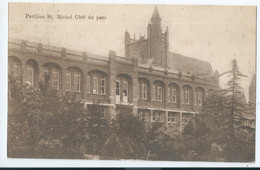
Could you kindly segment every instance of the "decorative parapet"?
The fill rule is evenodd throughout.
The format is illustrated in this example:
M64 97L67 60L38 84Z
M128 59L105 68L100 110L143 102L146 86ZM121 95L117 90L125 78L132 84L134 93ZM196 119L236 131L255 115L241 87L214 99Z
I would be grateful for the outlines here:
M18 50L23 52L34 53L40 55L44 55L52 57L61 57L67 59L78 61L83 61L88 62L99 65L108 65L108 59L105 59L105 57L101 58L102 57L98 58L97 56L93 55L93 58L90 54L90 56L85 52L75 51L57 47L44 45L40 43L36 43L30 42L23 40L14 40L10 39L8 43L8 48L14 50Z

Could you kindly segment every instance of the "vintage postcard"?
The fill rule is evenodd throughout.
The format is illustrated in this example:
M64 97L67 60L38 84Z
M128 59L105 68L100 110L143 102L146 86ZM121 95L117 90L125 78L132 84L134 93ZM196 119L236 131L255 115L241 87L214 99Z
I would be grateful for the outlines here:
M45 158L68 159L106 160L194 161L221 162L255 162L256 72L256 6L171 5L155 4L151 5L51 3L9 3L8 24L8 145L7 153L9 158Z

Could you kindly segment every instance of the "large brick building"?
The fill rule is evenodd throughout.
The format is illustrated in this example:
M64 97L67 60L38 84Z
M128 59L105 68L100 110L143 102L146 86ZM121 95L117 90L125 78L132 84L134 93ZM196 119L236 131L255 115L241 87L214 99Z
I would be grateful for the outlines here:
M117 56L115 52L110 51L108 56L100 56L85 52L74 51L64 48L49 46L39 43L34 43L22 40L15 40L9 39L8 53L9 59L9 74L14 74L18 76L22 84L28 83L35 88L39 88L39 81L44 78L46 74L50 74L51 84L52 88L65 94L67 91L71 91L83 99L86 107L90 107L94 103L99 103L107 115L115 115L118 109L127 108L132 109L134 114L140 114L142 119L147 123L158 121L163 122L166 127L176 127L181 130L189 120L191 116L197 113L201 107L207 94L211 91L219 87L218 78L218 73L213 71L209 63L196 59L169 52L169 34L168 27L164 33L161 27L161 19L156 7L147 28L147 39L142 35L138 40L131 38L129 33L126 30L125 37L125 57Z

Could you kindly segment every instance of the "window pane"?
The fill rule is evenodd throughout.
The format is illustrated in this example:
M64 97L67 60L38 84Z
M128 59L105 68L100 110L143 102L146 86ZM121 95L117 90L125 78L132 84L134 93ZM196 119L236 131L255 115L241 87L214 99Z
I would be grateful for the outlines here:
M146 100L147 98L147 94L146 96L147 92L147 87L146 83L142 82L142 99Z
M153 100L156 100L156 87L157 86L153 85Z
M172 90L172 102L175 103L176 103L176 89L174 87Z
M74 87L76 92L80 92L80 73L76 72L74 76L74 86L76 87Z
M20 74L20 67L18 63L16 62L15 62L13 67L13 71L12 71L14 75L15 76L19 76Z
M128 96L128 82L125 82L124 80L123 85L123 96Z
M67 91L71 91L71 73L72 72L68 71L66 73L66 85L65 83L66 89Z
M33 66L29 65L26 66L25 75L25 80L26 84L31 85L29 86L34 86L34 70Z
M158 101L162 101L162 86L160 84L158 87Z
M98 94L98 77L94 76L93 79L93 94Z
M167 91L167 101L170 102L170 97L171 99L170 95L171 97L170 88L168 86Z
M101 80L101 94L105 94L105 77L102 77Z
M54 68L53 67L52 73L52 77L53 87L55 90L59 90L59 73L58 69Z
M116 81L116 95L120 95L120 82L118 81Z

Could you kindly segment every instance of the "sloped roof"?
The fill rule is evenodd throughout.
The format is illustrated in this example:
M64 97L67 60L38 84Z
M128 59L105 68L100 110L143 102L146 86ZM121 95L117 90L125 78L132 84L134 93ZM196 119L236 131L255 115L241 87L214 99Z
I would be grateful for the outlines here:
M178 70L185 73L196 74L206 74L213 75L214 73L210 63L197 59L185 56L175 53L169 52L168 55L168 67L172 68L170 69Z

